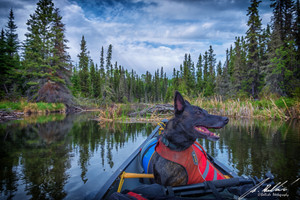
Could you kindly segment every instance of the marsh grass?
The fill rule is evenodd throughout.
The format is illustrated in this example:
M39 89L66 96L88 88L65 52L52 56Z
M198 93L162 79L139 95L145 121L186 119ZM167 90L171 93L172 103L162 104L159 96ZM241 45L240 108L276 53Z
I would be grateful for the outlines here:
M238 100L240 99L229 99L225 100L218 96L214 96L213 98L205 98L201 96L193 99L185 97L191 104L196 105L208 111L209 113L217 115L227 116L235 118L246 118L269 119L278 119L283 120L296 119L300 119L300 101L295 99L285 98L283 97L275 99L276 98L265 98L260 100L248 99ZM113 104L104 108L100 113L99 118L103 120L112 121L128 121L129 117L128 118L128 114L136 111L128 104ZM164 118L171 118L173 115L164 115L155 112L151 114L149 113L144 117L139 116L133 119L140 121L152 121L156 120L159 121Z
M27 113L39 113L44 114L54 112L65 112L66 107L65 106L63 103L50 103L40 102L34 103L28 102L24 100L17 102L1 101L0 104L0 109L8 111L17 111Z
M260 100L247 99L241 100L237 99L237 100L230 99L224 100L220 97L216 96L212 98L208 99L199 96L199 97L191 101L193 104L205 109L210 113L221 115L234 117L253 118L278 119L288 120L289 119L300 119L300 103L298 100L286 98L281 97L277 99L267 98Z

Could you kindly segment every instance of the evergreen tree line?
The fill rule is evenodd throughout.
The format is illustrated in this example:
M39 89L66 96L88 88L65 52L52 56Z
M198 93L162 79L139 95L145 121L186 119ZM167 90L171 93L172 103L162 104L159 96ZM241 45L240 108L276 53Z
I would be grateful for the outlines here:
M216 80L216 85L215 92L223 96L251 96L255 98L262 96L266 96L271 93L283 96L300 96L300 13L299 0L295 2L291 0L271 0L271 8L273 8L273 14L271 22L266 28L262 28L261 21L258 11L258 7L261 1L255 0L251 0L251 4L248 10L247 16L249 17L248 24L248 29L245 37L236 37L233 47L226 51L226 60L223 68L217 68L218 74Z
M102 46L99 58L100 62L99 66L90 59L84 36L82 38L80 45L82 51L78 54L79 62L78 66L73 66L71 81L73 84L72 93L76 96L100 99L103 103L118 102L126 103L129 102L163 102L168 86L168 79L164 71L162 66L160 70L155 71L154 75L147 71L146 73L140 76L133 70L129 71L117 63L118 62L112 63L112 53L113 45L109 45L105 56L105 51L103 46Z
M259 15L258 8L261 1L257 0L252 0L247 12L248 20L248 29L245 36L236 37L233 46L226 50L226 58L225 63L217 62L212 45L204 53L199 55L196 64L192 61L191 55L187 53L178 69L174 67L172 77L168 78L163 68L157 69L152 75L148 70L145 74L139 75L133 70L129 71L116 62L112 63L113 46L109 45L106 52L102 46L99 57L99 65L91 60L84 35L81 40L78 66L73 66L68 55L65 34L65 26L62 22L60 13L51 0L40 0L34 13L30 15L27 26L26 40L22 43L18 41L17 27L14 21L13 9L10 12L7 25L2 29L0 38L1 98L21 96L26 96L29 100L55 102L65 102L65 99L72 99L70 89L74 96L98 99L105 103L116 102L156 102L169 101L173 98L174 90L178 90L184 94L195 97L201 94L205 96L220 95L226 97L251 97L255 98L273 93L283 96L300 96L300 15L299 0L295 2L291 0L271 0L271 6L273 10L272 22L262 29L261 19Z
M71 71L70 57L67 51L68 48L66 44L68 42L65 36L65 26L62 22L62 17L58 8L56 8L51 0L40 0L34 13L30 15L29 19L26 24L27 28L26 39L22 42L18 41L17 27L14 21L14 14L11 8L6 29L1 31L0 46L1 87L0 98L15 99L21 96L26 96L28 100L52 102L61 102L69 104L73 103L72 96L68 88L72 86L70 81ZM18 55L21 51L21 56Z

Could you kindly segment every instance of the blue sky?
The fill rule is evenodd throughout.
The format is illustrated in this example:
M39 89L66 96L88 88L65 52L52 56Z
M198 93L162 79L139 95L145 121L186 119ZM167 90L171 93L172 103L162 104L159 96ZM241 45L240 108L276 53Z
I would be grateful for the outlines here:
M97 0L53 0L55 6L59 8L63 17L63 21L66 25L66 36L68 40L69 52L74 63L78 62L77 54L80 52L80 41L83 34L87 42L87 47L90 52L90 56L95 63L99 63L101 46L103 46L106 52L109 44L113 44L113 62L118 61L118 64L123 66L129 70L133 69L140 74L145 73L148 69L152 74L156 68L163 66L166 71L170 76L174 67L178 69L183 60L185 53L190 53L195 64L200 53L203 54L212 45L218 61L224 61L225 53L226 49L233 43L236 36L243 36L247 30L247 9L250 4L249 0ZM22 42L25 38L24 34L27 32L26 22L34 11L36 7L37 0L0 0L0 16L1 28L5 27L10 8L14 9L16 23L18 27L19 38ZM264 1L260 4L259 11L263 26L270 22L272 11L269 7L271 1Z

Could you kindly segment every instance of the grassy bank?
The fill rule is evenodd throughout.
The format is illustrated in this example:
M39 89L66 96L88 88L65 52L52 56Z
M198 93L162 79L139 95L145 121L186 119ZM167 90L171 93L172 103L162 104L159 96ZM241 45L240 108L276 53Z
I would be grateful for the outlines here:
M278 119L283 120L296 119L300 119L300 101L296 99L284 98L283 97L275 99L270 98L268 99L255 100L251 99L239 100L230 99L224 100L220 97L207 98L200 97L193 99L186 98L192 105L196 105L207 110L209 113L219 115L227 116L237 118L246 118L269 119ZM137 104L115 104L103 108L99 115L99 120L116 121L131 121L127 114L141 110L141 108L137 108ZM156 120L158 121L163 118L169 118L173 115L166 116L159 113L152 113L142 117L139 116L135 118L137 122L138 121L151 121ZM147 107L153 106L155 104L143 104ZM174 104L171 101L170 104Z
M290 119L299 119L300 115L300 101L295 99L286 98L280 97L282 98L275 99L269 98L258 100L249 99L241 100L235 100L231 99L225 100L219 97L215 97L210 99L205 99L200 97L191 101L191 103L205 109L209 112L215 114L233 117L252 118L277 119L287 120Z
M62 103L49 103L41 102L33 103L25 101L12 102L6 101L1 101L0 104L0 110L4 110L10 112L15 111L15 112L34 113L43 114L55 112L65 112L66 108L64 104Z

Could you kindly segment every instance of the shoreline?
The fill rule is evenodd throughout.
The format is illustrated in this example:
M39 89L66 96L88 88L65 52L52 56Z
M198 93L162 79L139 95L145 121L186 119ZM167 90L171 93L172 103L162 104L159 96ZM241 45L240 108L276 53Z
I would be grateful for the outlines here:
M24 101L16 102L2 101L4 102L0 102L0 123L8 121L20 119L25 116L36 115L46 115L58 113L100 112L98 113L94 120L103 122L144 123L159 121L165 118L171 118L173 115L173 106L170 104L155 104L133 103L121 104L114 103L110 105L95 107L91 107L79 105L75 105L69 106L62 103L46 103L42 102L32 103ZM253 119L260 119L285 120L300 120L300 103L298 99L276 99L263 99L259 101L246 100L240 101L231 99L227 100L223 100L215 98L209 99L204 99L199 97L195 99L189 99L192 105L198 106L206 110L211 114L225 116L232 118Z

